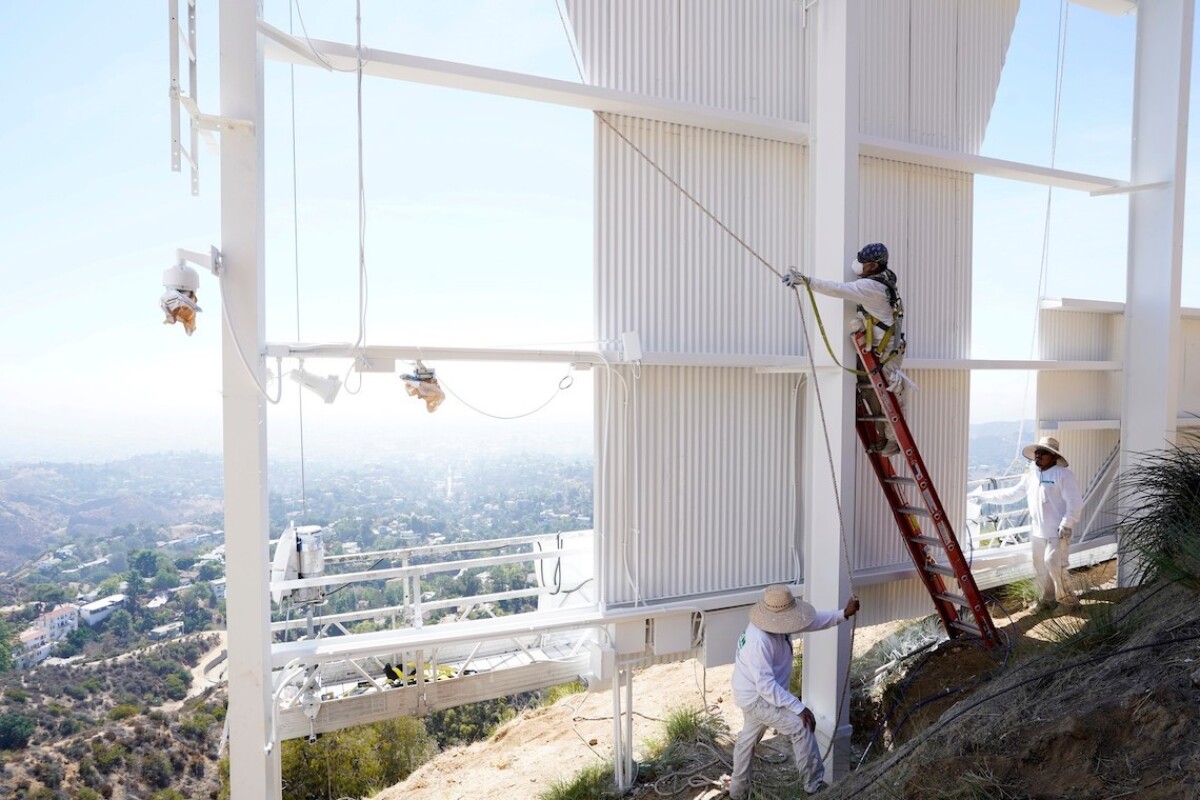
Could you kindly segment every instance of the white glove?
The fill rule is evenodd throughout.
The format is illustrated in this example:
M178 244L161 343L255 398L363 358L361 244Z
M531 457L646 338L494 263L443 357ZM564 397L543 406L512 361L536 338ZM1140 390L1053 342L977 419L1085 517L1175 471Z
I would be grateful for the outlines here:
M809 278L793 268L781 277L781 280L789 289L803 284L808 284Z

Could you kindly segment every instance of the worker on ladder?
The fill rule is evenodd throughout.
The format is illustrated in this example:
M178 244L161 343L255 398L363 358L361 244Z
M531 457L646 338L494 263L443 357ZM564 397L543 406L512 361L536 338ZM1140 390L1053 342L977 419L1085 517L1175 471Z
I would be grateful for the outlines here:
M860 249L851 265L852 271L859 277L849 282L830 281L804 275L793 268L782 276L783 283L790 288L805 285L814 292L856 302L858 315L851 328L852 333L865 331L867 346L873 350L880 364L886 386L901 405L906 384L911 382L900 368L904 357L906 343L903 328L903 304L897 289L897 275L888 265L888 249L883 243L869 243ZM887 422L877 422L877 451L886 456L896 455L901 449ZM858 393L875 417L881 415L879 402L859 362Z

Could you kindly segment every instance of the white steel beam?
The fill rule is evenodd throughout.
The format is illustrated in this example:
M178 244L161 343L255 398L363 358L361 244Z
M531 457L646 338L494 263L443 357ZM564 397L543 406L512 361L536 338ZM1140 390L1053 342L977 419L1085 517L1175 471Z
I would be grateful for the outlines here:
M220 112L224 118L250 121L253 128L221 133L221 213L224 293L222 315L224 494L227 591L230 781L233 800L278 800L281 796L279 747L273 745L271 676L266 433L265 402L255 382L264 382L261 352L265 327L264 145L262 124L264 111L263 60L256 29L262 1L221 0L219 8ZM247 345L247 360L256 375L250 375L237 348L239 341Z
M637 117L778 141L807 144L809 124L732 111L583 84L364 47L364 73L368 75ZM859 154L971 173L1103 194L1132 189L1128 181L1009 161L863 135L857 144ZM263 22L259 29L267 40L266 57L280 62L350 71L358 64L354 45L322 40L301 40Z
M785 142L802 143L807 140L808 126L803 123L741 112L719 110L707 106L526 74L375 49L363 48L365 75L567 106L703 128ZM262 31L268 39L267 57L273 60L307 66L314 65L310 52L337 70L353 70L357 64L357 51L355 45L319 40L300 41L274 28ZM280 37L293 39L284 45Z
M849 256L858 250L858 171L859 55L854 50L861 38L863 8L859 0L844 0L816 5L809 43L816 55L809 78L813 135L809 154L811 214L809 236L813 243L812 273L821 278L842 281ZM854 377L837 369L819 370L807 382L803 443L805 452L803 496L803 539L805 595L817 609L842 608L850 592L851 582L843 546L854 538L855 458ZM829 759L825 766L835 781L848 772L850 755L849 693L843 691L851 655L851 628L847 624L831 631L804 635L803 700L815 713L818 736ZM839 299L818 297L829 339L843 364L854 364L856 357L848 339L852 307ZM832 361L820 345L811 319L806 319L814 358L823 365Z
M1126 362L1121 434L1123 474L1136 462L1139 453L1158 450L1175 441L1181 344L1180 311L1187 136L1194 13L1194 0L1158 0L1138 6L1134 85L1132 181L1139 184L1164 183L1162 187L1136 193L1130 196L1125 338ZM1136 566L1123 548L1118 561L1118 582L1126 586L1136 579Z
M860 154L915 164L1068 189L1079 190L1100 194L1133 189L1126 181L999 159L869 136L862 136L860 140Z

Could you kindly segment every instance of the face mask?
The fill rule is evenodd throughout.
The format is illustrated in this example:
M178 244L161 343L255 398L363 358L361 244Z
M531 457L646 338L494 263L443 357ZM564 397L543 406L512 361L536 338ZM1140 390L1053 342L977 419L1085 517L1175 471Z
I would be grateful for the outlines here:
M855 276L861 276L863 271L863 264L858 261L857 258L852 258L850 265L850 269Z

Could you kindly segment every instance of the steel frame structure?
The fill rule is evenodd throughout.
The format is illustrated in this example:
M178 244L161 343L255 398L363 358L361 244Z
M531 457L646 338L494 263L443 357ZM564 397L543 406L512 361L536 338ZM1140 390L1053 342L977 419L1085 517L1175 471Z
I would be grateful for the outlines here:
M858 158L867 155L1095 193L1131 192L1127 352L1155 356L1125 360L1126 407L1140 412L1123 416L1122 438L1131 450L1156 446L1173 435L1176 419L1172 369L1179 345L1178 316L1163 309L1178 309L1193 0L1160 0L1139 5L1133 167L1129 180L1092 176L858 135L853 45L866 11L861 0L813 4L816 71L808 78L817 89L811 126L519 74L375 50L365 52L365 74L640 117L805 144L822 152L810 190L818 197L815 247L818 264L840 264L856 233ZM272 668L302 658L307 666L333 658L360 658L396 649L399 637L343 637L333 650L318 640L301 647L272 646L268 581L266 412L258 387L265 378L264 357L296 353L289 345L267 345L264 338L264 55L289 63L322 66L311 50L334 64L358 59L354 46L332 42L301 42L263 22L261 1L220 0L220 117L203 116L196 104L194 79L185 95L172 72L173 164L180 167L179 105L187 109L193 126L189 161L195 158L195 128L211 128L221 132L221 250L226 265L222 336L224 464L228 604L231 783L234 800L282 797ZM823 643L806 646L805 696L823 719L835 719L848 653L848 632L832 648ZM546 634L562 628L622 628L644 648L650 617L682 613L694 626L706 611L689 603L654 609L605 610L539 623L527 633ZM831 369L819 368L814 376L834 399L832 421L842 431L834 446L834 470L844 491L853 491L851 384ZM836 545L807 537L805 589L817 605L840 604L846 589ZM632 752L628 728L632 663L621 659L612 666L618 785L630 785ZM810 478L807 529L833 521L826 478ZM835 773L844 767L849 727L823 733L835 739ZM171 0L171 53L176 64L180 31L177 0ZM249 371L241 361L236 342L254 343ZM512 359L513 353L478 350L472 358ZM720 599L728 605L748 605L754 592ZM595 357L556 353L553 358L596 364ZM757 367L799 369L802 365L763 361ZM1007 368L1038 368L1033 361Z

